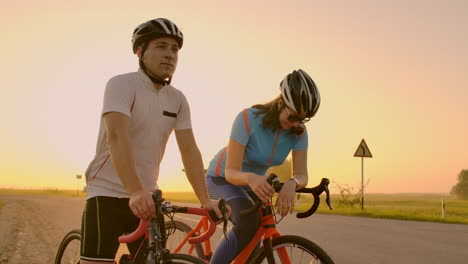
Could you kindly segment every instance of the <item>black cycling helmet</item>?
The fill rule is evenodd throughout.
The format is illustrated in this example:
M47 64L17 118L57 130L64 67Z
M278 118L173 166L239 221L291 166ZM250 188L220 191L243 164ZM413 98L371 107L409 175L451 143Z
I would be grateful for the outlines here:
M163 79L156 78L150 75L146 71L146 67L143 62L142 58L146 50L148 42L156 38L165 37L170 37L175 39L178 43L180 49L182 48L183 42L183 34L175 24L169 20L164 18L159 18L150 20L138 26L134 31L132 37L132 41L133 51L136 55L137 48L143 44L143 50L142 50L139 62L140 67L151 80L155 83L163 85L167 85L171 83L171 78Z
M134 31L132 36L132 40L133 52L136 53L137 48L141 45L153 39L161 37L169 37L173 38L178 42L179 48L182 48L183 42L183 34L175 24L169 20L165 18L159 18L150 20L138 26Z
M311 77L303 70L299 69L300 70L295 70L284 78L280 84L280 88L282 96L284 101L287 106L295 111L301 116L306 118L310 118L314 116L318 110L320 105L320 94L318 88L315 84Z

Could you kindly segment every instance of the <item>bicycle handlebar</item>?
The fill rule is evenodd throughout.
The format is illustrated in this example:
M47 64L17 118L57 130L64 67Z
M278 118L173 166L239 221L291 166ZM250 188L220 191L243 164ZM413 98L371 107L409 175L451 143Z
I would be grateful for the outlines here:
M205 209L188 207L181 207L172 205L167 203L168 204L161 204L160 208L161 208L160 212L163 214L173 212L191 214L203 216L207 216L208 221L209 225L208 229L200 236L194 237L189 238L188 242L191 244L195 244L200 243L208 239L213 235L216 230L216 224L210 216L210 212ZM148 233L149 221L141 219L138 228L132 233L120 236L117 240L121 243L129 243L133 242L137 240L144 235L148 238ZM155 220L157 218L153 218L151 221Z
M201 235L197 237L192 237L187 240L191 244L195 244L200 243L210 238L214 233L216 229L216 224L210 216L209 211L200 208L182 207L178 207L182 209L187 209L187 211L182 213L193 214L202 216L206 216L209 221L209 227L207 231Z
M133 232L129 234L123 235L121 235L118 239L119 243L129 243L133 242L137 240L142 236L146 234L149 225L149 221L144 220L140 220L140 222L138 228Z
M310 209L305 212L301 212L296 214L296 218L305 218L315 213L320 203L320 199L319 195L325 191L326 195L326 201L328 206L332 211L328 186L330 180L326 178L322 178L320 184L312 188L304 188L296 190L297 193L311 193L314 198L314 202ZM271 184L276 193L280 191L284 184L279 182L277 174L271 173L266 181ZM257 212L261 205L262 205L262 201L257 197L254 198L255 205L248 209L241 211L241 215L248 215Z
M242 210L240 214L244 216L246 215L250 215L258 211L258 210L262 204L262 202L259 198L255 196L254 201L255 204L251 208L243 210ZM273 186L273 180L278 177L273 173L268 177L267 181L269 184ZM275 191L276 193L276 188Z

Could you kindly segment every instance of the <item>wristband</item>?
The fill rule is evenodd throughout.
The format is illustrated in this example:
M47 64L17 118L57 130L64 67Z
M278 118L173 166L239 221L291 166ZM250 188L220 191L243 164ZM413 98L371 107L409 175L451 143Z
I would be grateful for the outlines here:
M297 184L296 189L300 186L299 181L294 177L289 179L290 180L292 180Z

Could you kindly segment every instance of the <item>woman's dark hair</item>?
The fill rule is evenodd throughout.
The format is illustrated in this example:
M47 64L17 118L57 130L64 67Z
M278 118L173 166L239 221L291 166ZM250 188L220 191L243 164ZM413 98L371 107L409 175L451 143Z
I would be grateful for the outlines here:
M278 97L269 102L262 104L256 104L251 107L260 110L256 112L256 116L263 114L265 114L262 121L265 128L270 128L274 132L278 131L280 128L279 115L282 110L285 106L285 104L280 108L278 108L278 101L283 98L280 94ZM295 135L299 135L304 133L304 129L302 125L291 128L291 134Z

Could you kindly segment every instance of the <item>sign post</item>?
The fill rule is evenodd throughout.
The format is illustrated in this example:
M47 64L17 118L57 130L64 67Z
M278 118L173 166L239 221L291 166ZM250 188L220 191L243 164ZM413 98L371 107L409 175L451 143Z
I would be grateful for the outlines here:
M442 198L442 218L445 219L446 214L445 199L446 198Z
M77 183L77 196L79 196L79 184L81 178L82 180L82 175L76 175Z
M361 173L361 210L364 210L364 157L367 157L372 158L372 155L364 139L362 139L362 140L356 151L354 155L354 157L361 157L361 168L362 166Z

